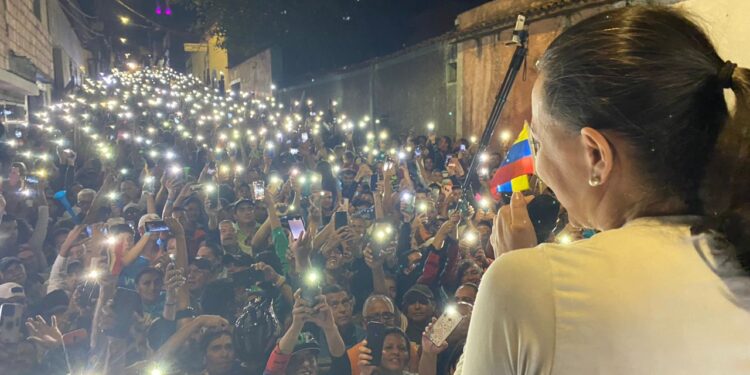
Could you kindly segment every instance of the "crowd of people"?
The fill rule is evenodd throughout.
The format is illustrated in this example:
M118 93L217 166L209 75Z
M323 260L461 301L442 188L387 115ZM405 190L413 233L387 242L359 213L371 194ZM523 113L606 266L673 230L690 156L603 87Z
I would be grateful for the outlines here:
M0 364L4 374L324 374L451 374L460 359L481 277L495 256L489 239L499 203L488 191L488 177L502 162L499 151L477 155L476 141L436 135L432 125L418 127L412 135L393 136L374 119L351 120L338 112L334 101L318 112L311 101L286 103L245 93L221 93L171 69L145 69L134 72L118 72L89 81L45 112L33 114L30 124L6 124L3 141L0 243L0 301L2 308ZM433 322L445 312L459 321L440 342L433 342ZM472 193L468 200L462 189L469 165L474 157L483 159L479 174L471 179ZM379 352L374 354L367 335L380 335Z

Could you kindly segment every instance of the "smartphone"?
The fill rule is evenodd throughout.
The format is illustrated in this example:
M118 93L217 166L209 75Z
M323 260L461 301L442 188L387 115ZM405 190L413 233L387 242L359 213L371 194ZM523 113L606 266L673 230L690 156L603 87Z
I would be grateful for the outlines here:
M202 184L191 185L190 190L193 192L199 191L203 189L204 189L204 185Z
M414 151L415 158L416 157L417 157L421 156L422 152L420 145L419 147L418 145Z
M299 151L297 148L291 148L289 152L292 155L297 155Z
M316 299L321 293L320 282L321 276L319 271L315 269L309 269L303 276L302 284L301 289L301 298L311 307L316 304Z
M262 270L258 270L252 268L230 274L234 285L237 286L247 288L254 288L258 282L264 281L264 275Z
M26 182L31 185L35 185L39 183L39 179L33 176L25 176L24 178L25 182Z
M367 346L372 352L372 357L371 364L374 366L379 366L382 360L382 354L386 328L383 323L375 322L371 322L367 324L366 334Z
M544 194L535 197L527 206L528 213L534 227L538 242L541 243L545 241L554 230L557 225L560 209L560 202L555 198L549 195Z
M307 142L309 138L308 133L304 132L300 134L300 136L303 143Z
M461 144L459 148L461 152L462 151L466 151L466 146L463 144Z
M339 211L334 213L334 217L335 229L339 229L343 227L348 225L348 213L346 212Z
M207 174L211 176L215 175L216 171L216 164L214 161L210 161L207 170Z
M445 311L437 320L433 326L432 332L429 336L430 341L437 346L439 346L446 341L448 337L461 322L465 318L459 312L455 305L448 305L445 310Z
M115 322L114 326L106 331L107 335L115 337L125 337L129 334L129 330L135 320L135 315L143 316L143 308L141 299L136 291L122 287L118 287L113 297L112 309L115 315Z
M146 232L150 233L161 232L168 232L169 228L167 224L162 220L157 220L155 221L149 221L145 223L145 228Z
M21 329L23 310L22 305L13 303L5 303L0 306L0 343L5 344L11 344L20 342L22 339Z
M86 329L79 329L66 333L62 335L63 343L67 346L80 344L86 342L88 339L88 333Z
M255 200L263 200L265 196L265 190L264 183L261 181L254 181L253 184L253 195Z
M305 229L304 223L301 217L297 218L289 219L288 223L290 231L291 231L293 240L298 240Z

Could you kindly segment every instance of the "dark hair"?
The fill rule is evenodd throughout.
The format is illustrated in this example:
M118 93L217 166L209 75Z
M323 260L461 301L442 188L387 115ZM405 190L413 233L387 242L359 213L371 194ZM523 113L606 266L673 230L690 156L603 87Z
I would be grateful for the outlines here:
M221 245L214 242L204 242L203 247L209 248L217 259L221 259L225 254L225 252L222 246Z
M722 59L703 30L684 14L671 8L652 6L631 6L603 12L572 26L555 39L540 60L539 67L542 75L546 109L566 127L576 132L585 127L615 132L628 140L649 190L654 192L654 200L674 196L682 200L687 208L683 213L703 214L734 243L738 250L750 248L750 213L746 195L750 188L750 162L741 159L742 147L747 147L748 141L746 129L750 120L750 71ZM724 88L732 88L737 98L737 111L732 122L724 96ZM750 258L742 263L749 270Z
M322 289L321 294L331 294L336 293L345 292L349 295L349 291L345 289L341 286L338 284L331 284L324 286Z
M155 268L151 267L146 267L139 272L135 278L135 285L137 286L143 276L150 274L156 275L159 278L163 278L163 273L159 270Z
M407 358L407 365L411 359L411 346L410 341L408 337L403 330L397 327L387 327L384 332L384 338L389 335L394 334L399 335L403 339L406 344Z
M205 355L211 343L215 340L223 336L229 336L233 343L234 341L233 336L231 332L227 330L218 330L216 331L208 331L201 337L200 344L201 354Z

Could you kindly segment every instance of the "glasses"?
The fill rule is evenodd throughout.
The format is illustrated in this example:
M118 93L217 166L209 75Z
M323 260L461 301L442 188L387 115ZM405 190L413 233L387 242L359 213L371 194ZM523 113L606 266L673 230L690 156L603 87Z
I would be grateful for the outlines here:
M372 314L364 317L365 321L368 323L372 322L383 323L391 323L395 321L395 314L393 313L388 312L384 313Z

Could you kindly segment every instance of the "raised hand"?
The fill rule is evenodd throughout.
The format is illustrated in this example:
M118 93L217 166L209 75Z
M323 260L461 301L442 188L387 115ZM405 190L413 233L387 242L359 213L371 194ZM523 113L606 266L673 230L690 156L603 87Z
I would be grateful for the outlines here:
M57 323L57 319L53 314L49 325L42 316L37 315L34 319L28 318L25 324L31 334L27 339L49 350L59 347L63 344L63 339L62 334L58 328Z
M178 267L173 263L167 263L166 270L164 280L164 288L170 293L175 293L177 289L184 285L186 281L186 277L183 269Z

